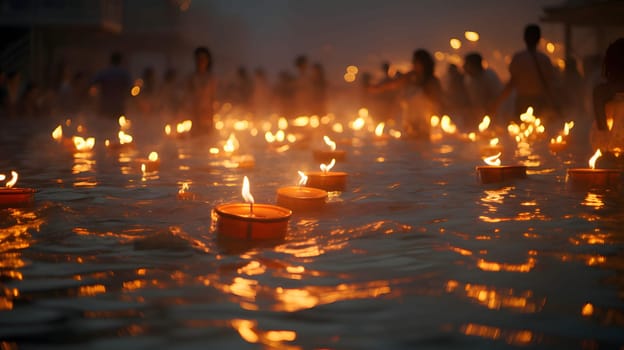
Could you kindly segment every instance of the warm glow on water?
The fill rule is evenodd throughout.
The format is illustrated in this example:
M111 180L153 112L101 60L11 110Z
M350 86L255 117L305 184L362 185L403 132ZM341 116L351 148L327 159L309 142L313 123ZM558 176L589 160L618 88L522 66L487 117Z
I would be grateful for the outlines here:
M49 126L29 143L0 141L0 146L16 158L0 170L9 179L11 168L20 172L17 186L37 189L35 204L19 208L0 208L0 347L37 347L46 342L63 347L175 348L180 347L289 349L428 348L440 341L439 347L465 349L535 347L566 349L584 343L589 348L607 348L624 343L624 313L621 308L624 231L621 188L573 191L565 184L566 168L587 166L589 152L576 151L572 142L569 155L553 155L547 150L550 138L562 133L560 124L548 129L548 138L538 130L545 123L530 110L505 132L485 118L472 127L474 140L470 141L463 126L451 116L434 117L427 121L441 136L430 143L408 138L399 125L383 124L383 142L379 142L380 125L371 109L352 110L351 114L256 120L220 116L221 129L207 137L190 137L191 121L169 119L169 137L163 131L165 123L153 125L129 114L122 137L133 136L128 148L118 147L119 124L114 120L102 127L88 120L79 122L99 141L85 152L51 138ZM298 173L318 172L320 164L311 156L314 148L330 150L332 145L347 155L345 160L335 160L333 170L349 173L346 191L330 193L325 211L292 214L286 238L273 242L228 241L217 235L214 208L218 204L244 202L242 184L255 203L275 203L277 188L296 185ZM482 185L477 180L474 167L483 165L480 149L496 137L505 148L501 156L504 164L529 163L532 171L527 179ZM140 171L150 152L159 171ZM74 136L68 126L62 139ZM106 148L102 139L114 140Z

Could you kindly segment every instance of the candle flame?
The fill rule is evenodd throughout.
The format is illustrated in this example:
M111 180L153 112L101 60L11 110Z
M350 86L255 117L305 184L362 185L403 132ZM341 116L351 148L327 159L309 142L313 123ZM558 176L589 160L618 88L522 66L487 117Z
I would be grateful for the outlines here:
M298 173L300 177L300 179L298 183L299 186L304 186L306 185L308 180L308 176L303 172L302 171L298 171Z
M501 165L501 161L499 157L501 156L501 152L500 152L495 155L488 157L483 158L484 162L488 165L493 166L499 166Z
M128 134L123 131L119 131L118 136L120 145L121 144L128 144L133 142L133 137L129 134Z
M608 117L606 121L607 122L608 130L611 131L613 126L614 120L612 117Z
M564 123L564 128L563 132L564 136L568 136L570 131L574 126L574 121L572 121Z
M128 129L128 128L130 125L130 121L123 115L122 115L118 118L118 122L121 129Z
M242 190L242 195L245 201L245 202L253 204L254 203L254 199L251 193L250 192L250 185L249 180L247 176L244 176Z
M0 174L0 181L4 181L6 179L6 175L2 174Z
M487 115L485 115L482 120L478 126L479 131L482 132L483 132L489 128L491 122L491 118Z
M384 130L385 124L384 122L380 122L376 127L374 132L376 136L380 137L381 136L382 136Z
M600 149L599 148L589 160L589 165L591 169L595 169L596 162L598 158L602 156Z
M11 180L10 180L4 185L8 188L12 188L16 183L18 179L18 173L14 171L11 171Z
M141 169L142 173L146 173L146 164L144 163L141 164Z
M365 117L361 117L361 116L359 117L353 121L352 126L351 124L352 129L357 131L362 129L364 127L365 123ZM366 112L366 116L368 113L369 112ZM360 113L361 115L363 114L361 113Z
M170 124L166 124L165 127L165 133L168 137L171 133L172 129Z
M228 138L224 146L223 145L223 150L227 153L231 153L235 151L239 148L239 142L234 134L235 133L231 133Z
M430 118L430 123L431 127L437 127L440 123L440 118L436 115L432 115Z
M440 125L443 131L449 134L454 134L456 131L456 126L448 115L445 115L441 118Z
M189 132L192 128L192 121L190 120L185 120L176 124L176 132L179 134L185 133Z
M183 182L181 187L178 192L178 193L182 194L183 193L187 193L185 192L189 191L189 186L187 182Z
M63 134L63 130L61 125L59 125L53 130L52 134L52 138L57 141L60 141L62 138Z
M332 158L331 162L330 163L326 165L327 164L322 164L321 163L320 168L323 173L326 173L330 171L334 166L336 162L335 159Z
M499 144L499 138L493 138L489 141L489 145L491 146L495 146Z
M266 131L265 135L265 139L267 142L268 143L272 143L276 141L276 138L271 131Z
M323 139L326 144L330 147L331 151L335 151L336 149L336 143L327 136L324 136Z
M153 151L148 155L148 157L149 161L154 162L158 161L159 157L157 152Z
M72 140L77 151L87 151L92 150L95 144L95 139L94 137L90 137L86 139L82 137L78 136L74 136L73 135Z

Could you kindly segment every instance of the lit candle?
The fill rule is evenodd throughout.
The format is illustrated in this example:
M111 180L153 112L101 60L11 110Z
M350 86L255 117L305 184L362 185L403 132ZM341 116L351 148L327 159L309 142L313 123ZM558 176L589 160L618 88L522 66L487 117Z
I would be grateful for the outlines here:
M308 172L304 175L308 176L307 186L322 189L328 191L344 191L346 185L347 173L343 172L331 172L331 170L337 161L333 158L329 164L321 164L320 166L321 172Z
M566 181L571 185L578 188L597 187L607 187L622 185L621 170L617 169L595 169L597 159L603 155L599 148L589 160L589 168L572 168L567 170L567 174Z
M564 123L564 128L562 132L556 137L551 138L549 145L549 150L554 153L558 153L562 152L567 149L567 143L566 139L569 134L570 130L574 127L574 121Z
M278 239L283 238L286 234L289 220L292 214L291 210L279 206L266 204L255 204L254 199L250 191L250 186L248 178L245 175L242 190L242 195L246 203L236 203L219 205L215 208L213 217L216 222L217 231L221 236L239 239L256 240Z
M389 135L384 133L385 126L385 122L381 122L379 123L378 123L374 130L374 137L375 141L386 141L389 137Z
M153 151L148 154L148 159L138 159L137 161L141 163L141 169L143 173L150 172L154 172L159 170L160 166L160 160L157 152Z
M314 150L313 155L315 160L321 162L327 162L333 159L340 160L344 160L346 157L346 152L341 150L336 150L336 143L332 139L327 136L324 136L323 139L326 145L329 146L330 150Z
M477 166L476 168L480 182L484 184L505 181L509 180L526 178L526 166L520 165L501 165L500 157L501 153L499 153L493 156L483 158L484 162L488 165L484 166Z
M18 179L18 173L14 171L11 171L11 179L5 183L5 187L0 188L0 206L7 206L23 204L33 201L35 190L30 188L18 188L14 187ZM6 176L4 174L0 174L0 181L6 180Z
M498 153L502 153L503 147L500 145L499 138L495 137L495 138L490 139L488 145L482 147L480 151L481 151L481 155L484 156L488 157Z
M177 197L180 200L192 200L196 199L196 195L192 192L190 190L189 185L187 182L183 182L178 192Z
M322 209L325 205L328 195L326 191L322 189L305 186L309 177L299 170L300 180L298 186L292 186L279 188L277 191L277 204L296 211L305 211Z

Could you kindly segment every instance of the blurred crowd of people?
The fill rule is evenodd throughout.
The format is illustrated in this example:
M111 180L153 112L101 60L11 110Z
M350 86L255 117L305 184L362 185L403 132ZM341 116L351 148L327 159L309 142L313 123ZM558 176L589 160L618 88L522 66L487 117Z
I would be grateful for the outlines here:
M207 47L198 47L193 53L195 68L190 75L180 77L175 69L167 69L159 80L156 70L147 66L140 77L134 79L124 66L122 53L111 54L109 65L92 76L73 71L61 64L50 88L44 89L32 82L23 82L19 72L0 72L0 116L17 117L39 116L49 114L73 115L79 113L96 113L106 118L116 118L130 110L138 113L168 115L172 119L179 118L192 119L196 132L208 132L212 129L213 115L223 104L228 103L250 117L262 118L274 113L288 117L303 115L324 115L329 112L329 86L322 63L311 63L305 55L296 57L293 64L294 74L289 69L279 72L273 85L262 67L251 71L242 66L237 69L233 78L228 81L217 80L213 67L213 55ZM429 132L429 120L432 115L451 115L456 122L471 127L476 126L485 114L501 127L531 106L547 121L569 119L571 115L598 115L598 128L604 130L606 123L598 107L592 106L585 97L600 82L601 60L596 59L584 65L582 74L575 59L568 59L563 70L557 69L546 54L537 49L542 36L538 25L528 25L523 32L525 48L514 54L509 64L510 79L503 83L496 72L489 68L480 52L471 52L463 56L463 65L449 64L442 79L436 75L436 61L427 49L418 49L413 52L411 70L404 72L391 72L391 62L382 62L380 78L374 80L372 73L362 72L359 85L359 106L368 108L374 118L402 127L406 134L413 137L427 137ZM621 82L610 84L610 94L604 91L599 94L600 102L620 91ZM612 65L621 66L623 62L615 60Z

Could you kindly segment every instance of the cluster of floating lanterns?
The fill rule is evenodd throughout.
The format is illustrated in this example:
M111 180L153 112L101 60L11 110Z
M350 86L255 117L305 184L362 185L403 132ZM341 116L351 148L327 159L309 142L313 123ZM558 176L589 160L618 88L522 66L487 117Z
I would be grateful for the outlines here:
M320 163L320 171L299 171L299 181L297 185L278 188L276 195L276 205L270 204L254 203L249 180L245 175L241 192L244 202L217 205L214 209L213 216L218 232L227 237L239 239L272 239L284 237L292 212L321 211L327 204L328 192L345 191L348 173L339 171L332 171L337 161L347 160L346 151L338 149L338 143L327 135L322 135L323 147L312 150L313 158ZM263 136L269 148L281 152L287 151L294 145L307 142L306 133L296 131L305 128L315 129L322 127L340 135L346 128L331 115L323 116L301 116L289 121L282 117L274 124L267 121L257 125L246 120L221 119L217 114L215 127L223 136L228 135L219 145L209 149L209 155L225 159L222 163L226 168L251 168L255 166L254 156L237 154L241 144L233 131L247 131L253 136ZM460 133L457 126L448 115L431 117L431 140L435 141L448 136L471 142L482 140L481 153L486 164L476 167L478 177L483 184L527 178L527 165L503 165L500 157L503 149L499 139L490 128L491 117L485 116L478 126L478 132ZM534 109L530 108L520 116L520 123L510 123L507 128L508 135L517 143L516 155L523 156L530 154L531 143L545 134L545 127L540 119L533 114ZM566 181L577 185L592 186L614 186L621 181L621 171L616 169L595 169L596 159L602 155L598 150L590 160L590 168L568 169ZM401 138L401 132L387 127L383 122L374 124L366 109L362 108L355 119L345 124L357 135L370 132L373 141L384 141L390 138ZM88 154L94 148L96 141L94 137L81 135L66 137L61 124L52 131L52 138L66 147L70 147L78 153ZM14 188L18 176L16 172L11 172L11 178L0 191L0 204L28 202L33 199L34 190ZM123 116L119 120L118 141L113 142L106 140L104 144L108 150L134 149L134 140L130 132L132 122ZM185 138L192 131L192 121L186 120L178 123L165 125L164 132L167 137ZM570 131L574 126L574 122L566 122L561 132L550 140L549 148L553 152L560 152L565 149ZM159 171L160 159L157 152L150 152L146 158L136 159L143 174ZM193 200L197 197L189 188L190 182L183 182L176 198L182 200ZM77 133L84 134L85 128L79 125L76 129ZM7 176L0 173L0 181L5 181ZM68 128L72 121L65 122Z

